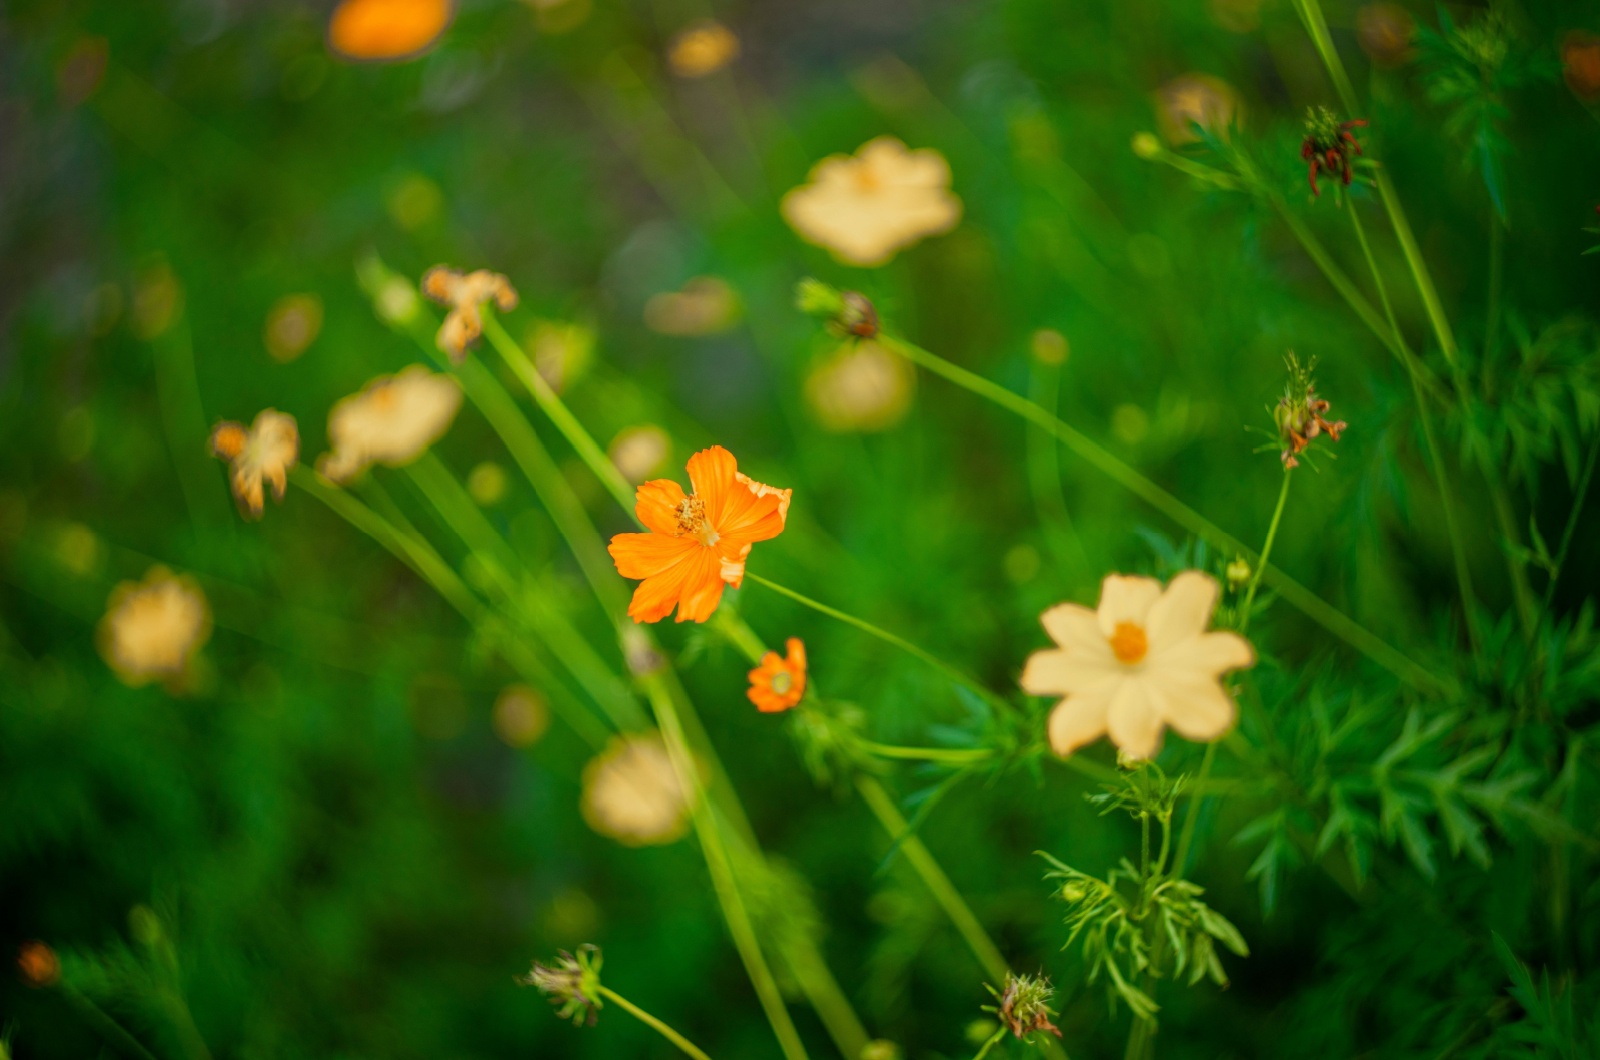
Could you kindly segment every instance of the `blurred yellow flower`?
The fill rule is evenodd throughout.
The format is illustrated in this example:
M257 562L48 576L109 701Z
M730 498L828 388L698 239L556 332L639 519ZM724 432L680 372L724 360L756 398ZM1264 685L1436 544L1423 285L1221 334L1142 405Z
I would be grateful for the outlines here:
M330 50L345 58L364 61L398 61L413 58L433 45L449 25L454 13L454 0L343 0L330 16L327 39Z
M230 463L230 486L241 515L248 520L260 519L264 509L265 485L270 483L275 500L281 502L285 494L287 472L298 462L299 438L297 424L293 417L272 409L266 409L259 413L249 429L234 421L221 421L212 430L209 442L212 453Z
M854 156L834 155L821 160L810 172L807 183L788 192L780 203L783 217L803 239L828 249L844 264L871 267L886 263L899 251L929 236L951 231L962 215L962 201L949 190L952 175L944 156L932 149L909 150L900 140L882 136L861 146Z
M507 745L514 748L524 748L535 745L548 728L551 713L543 696L533 689L523 685L512 685L504 689L496 699L493 709L493 727L498 737Z
M614 737L603 752L587 764L583 772L582 815L592 830L630 846L656 845L674 842L686 834L690 805L660 736L652 734Z
M643 311L646 325L658 333L677 336L701 336L725 332L736 324L740 315L739 299L731 286L717 276L701 276L687 281L680 290L658 293L648 300Z
M652 424L647 424L623 429L615 436L608 447L608 455L623 477L632 484L637 485L648 479L666 465L671 455L671 441L669 435L661 428Z
M1227 138L1229 128L1242 115L1242 106L1236 91L1221 79L1203 73L1188 73L1168 81L1156 93L1158 123L1163 137L1174 146L1197 142L1200 138L1194 128L1195 124L1215 136Z
M1248 641L1232 631L1207 631L1220 592L1217 582L1210 575L1193 570L1180 573L1165 587L1148 577L1110 575L1103 581L1098 611L1067 602L1045 612L1040 621L1059 648L1035 652L1027 661L1020 683L1028 694L1064 696L1049 716L1048 731L1051 748L1063 757L1106 734L1126 757L1143 760L1157 754L1167 725L1191 740L1210 741L1221 737L1234 723L1238 708L1220 680L1225 673L1254 665L1257 656Z
M528 331L525 344L539 373L554 390L561 392L582 377L591 363L596 339L594 331L583 324L546 320L536 320Z
M432 372L421 365L412 365L395 375L375 378L360 392L338 401L329 415L328 437L332 450L318 459L317 471L336 484L347 484L374 463L397 468L413 461L446 432L460 407L462 396L459 384L450 376Z
M505 276L485 270L478 270L468 273L441 265L432 268L422 277L421 285L422 293L435 302L450 307L438 332L436 341L440 350L448 355L452 363L459 364L465 359L467 349L480 338L483 326L481 313L483 305L492 300L499 311L508 312L518 305L518 294Z
M323 320L323 307L320 298L314 294L290 294L279 299L269 311L264 330L264 343L271 357L280 363L287 363L299 357L318 336Z
M860 341L846 344L817 364L810 372L804 384L804 395L809 409L822 427L835 432L869 432L887 429L902 420L910 407L915 387L915 371L908 362L872 341Z
M142 582L122 582L114 589L98 629L98 645L103 658L124 683L136 687L160 679L171 685L179 683L212 630L211 610L203 592L192 578L173 574L162 566L151 567Z
M739 38L724 25L714 20L704 20L680 32L672 41L668 50L668 63L674 74L686 78L701 78L722 69L737 58L741 52Z

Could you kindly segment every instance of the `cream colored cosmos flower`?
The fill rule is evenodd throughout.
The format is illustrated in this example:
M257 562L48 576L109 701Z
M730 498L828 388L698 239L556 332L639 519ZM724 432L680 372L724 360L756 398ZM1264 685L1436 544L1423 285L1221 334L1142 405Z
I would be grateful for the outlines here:
M848 343L816 365L807 376L804 387L806 401L815 418L828 430L839 432L884 430L900 422L910 408L915 386L915 372L909 362L870 340Z
M1257 658L1249 642L1234 632L1207 630L1219 593L1217 581L1203 572L1190 570L1178 574L1163 591L1159 581L1146 577L1111 575L1103 581L1098 611L1066 602L1046 611L1040 621L1059 648L1036 652L1028 659L1020 684L1029 694L1065 696L1050 715L1048 731L1052 749L1062 757L1106 734L1130 758L1145 759L1157 754L1167 725L1191 740L1208 741L1219 738L1233 725L1238 708L1220 680L1226 672L1252 666Z
M896 252L926 237L950 231L962 216L962 201L949 190L951 171L943 155L932 149L909 150L900 140L882 136L861 146L854 156L832 155L816 164L809 176L809 183L788 192L780 204L783 217L802 238L826 248L845 264L870 267L885 264Z
M339 485L346 484L374 463L397 468L416 459L446 432L460 406L462 396L459 384L450 376L433 372L420 365L413 365L394 375L375 378L360 392L338 401L329 415L328 437L333 450L318 459L317 472Z
M690 807L661 737L653 734L614 737L601 754L588 763L583 772L582 816L593 830L629 846L669 844L685 835Z
M152 567L141 582L123 582L114 589L98 629L98 644L102 655L123 683L137 687L159 679L173 685L181 681L194 657L210 636L212 625L211 609L203 592L192 578L173 574L162 566Z

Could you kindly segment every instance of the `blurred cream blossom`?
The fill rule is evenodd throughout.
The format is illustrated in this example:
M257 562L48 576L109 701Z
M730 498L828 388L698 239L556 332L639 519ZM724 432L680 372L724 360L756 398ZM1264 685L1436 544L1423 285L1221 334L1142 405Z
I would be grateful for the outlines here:
M644 321L651 329L662 334L678 336L701 336L725 332L737 323L740 313L739 297L724 280L713 276L701 276L687 281L680 290L657 293L648 300L644 309Z
M451 376L432 372L421 365L412 365L395 375L375 378L361 391L336 403L329 416L328 437L333 450L318 459L317 472L337 484L347 484L374 463L397 468L415 460L447 431L463 399L459 385Z
M1157 754L1167 725L1191 740L1210 741L1221 737L1234 723L1238 708L1220 680L1226 672L1252 666L1257 656L1248 641L1232 631L1207 631L1220 591L1215 579L1201 571L1180 572L1166 587L1148 577L1110 575L1104 579L1098 611L1067 602L1046 611L1040 621L1059 648L1037 651L1027 661L1020 683L1028 694L1064 696L1049 715L1048 734L1052 750L1064 757L1107 733L1125 757L1144 760Z
M159 679L173 686L181 683L198 651L208 639L212 628L211 608L203 592L192 578L172 573L162 566L151 567L142 582L123 582L114 589L98 629L98 646L104 658L122 682L136 687Z
M809 409L820 424L828 430L839 432L884 430L902 420L910 407L915 387L915 371L908 362L872 341L859 341L846 344L814 366L805 381L804 394Z
M932 149L909 150L900 140L882 136L861 146L854 156L832 155L815 164L809 175L809 182L786 193L780 206L783 217L803 239L826 248L842 263L866 267L884 265L899 251L928 236L950 232L962 215L962 201L950 191L951 171L943 155Z
M657 734L614 737L603 752L587 764L583 772L582 815L592 830L630 846L657 845L674 842L686 833L690 806L663 742Z
M1156 95L1158 124L1163 136L1170 145L1179 146L1200 140L1195 125L1217 137L1227 138L1229 128L1242 115L1242 106L1237 93L1229 84L1213 76L1200 73L1188 73L1163 83Z
M680 77L691 78L705 77L722 69L739 57L740 51L740 40L728 27L714 20L706 20L697 23L679 33L673 40L668 49L668 61L673 73Z
M632 484L637 485L652 477L667 463L671 455L671 440L666 431L652 423L623 429L615 436L608 447L608 455L623 477Z

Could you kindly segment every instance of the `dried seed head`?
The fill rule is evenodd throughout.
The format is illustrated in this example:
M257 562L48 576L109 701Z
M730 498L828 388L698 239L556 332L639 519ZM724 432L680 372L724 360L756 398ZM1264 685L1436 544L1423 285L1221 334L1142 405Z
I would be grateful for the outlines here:
M517 977L518 984L536 987L558 1008L558 1015L579 1025L595 1025L597 1013L603 1004L600 997L601 984L599 974L603 958L599 948L591 944L583 944L575 954L560 950L557 960L549 964L534 962L528 975Z
M1035 1031L1048 1031L1060 1039L1061 1033L1050 1018L1057 1013L1048 1006L1055 992L1047 977L1021 976L1012 973L1007 976L1004 992L998 992L986 984L986 988L1000 1003L995 1007L985 1006L985 1011L993 1011L1001 1022L1020 1040Z

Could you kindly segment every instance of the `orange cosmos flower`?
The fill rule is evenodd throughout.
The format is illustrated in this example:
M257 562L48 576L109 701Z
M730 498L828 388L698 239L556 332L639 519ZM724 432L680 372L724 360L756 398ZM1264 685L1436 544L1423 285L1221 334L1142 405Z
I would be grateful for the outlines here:
M791 637L786 642L787 658L781 657L775 652L769 651L762 658L758 667L749 672L750 687L747 694L761 712L770 713L782 712L796 706L802 699L805 691L807 669L805 647L801 640Z
M332 51L345 58L361 61L394 61L413 58L434 44L449 25L454 13L453 0L343 0L330 17L327 40Z
M784 528L792 491L773 489L738 472L735 457L718 445L691 456L687 468L694 493L688 495L672 480L645 481L637 490L636 515L650 532L615 535L608 548L622 576L643 581L636 589L627 613L638 622L657 622L677 608L677 621L705 622L717 608L725 584L739 587L752 544L776 537Z

